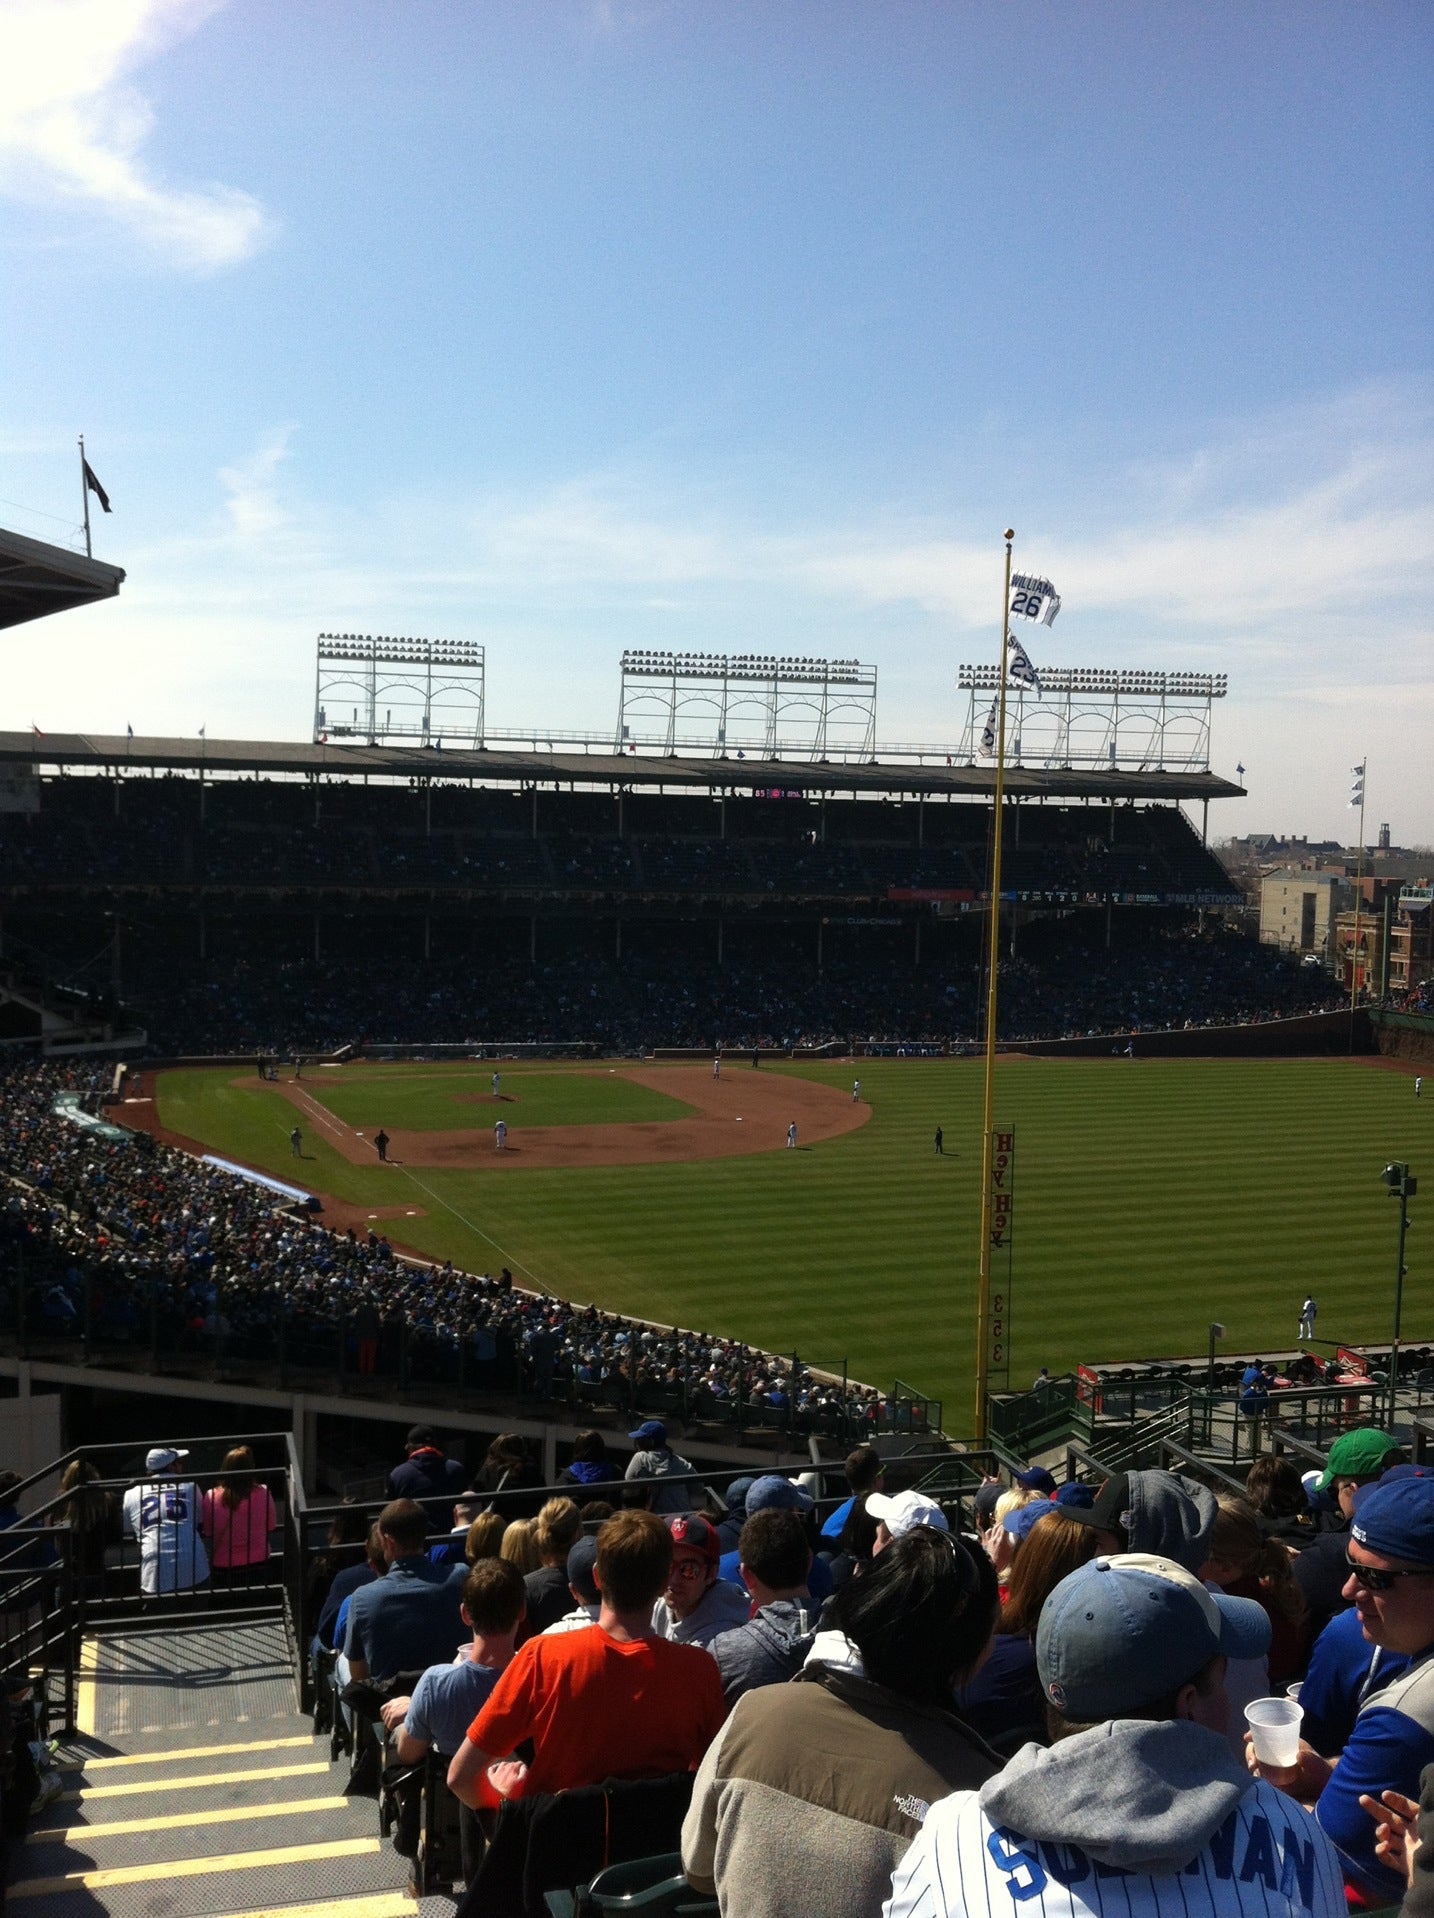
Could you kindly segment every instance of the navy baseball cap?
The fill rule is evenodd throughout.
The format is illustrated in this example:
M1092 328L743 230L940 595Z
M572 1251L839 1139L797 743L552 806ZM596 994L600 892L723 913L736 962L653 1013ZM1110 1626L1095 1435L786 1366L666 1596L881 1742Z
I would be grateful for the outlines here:
M1014 1475L1014 1483L1024 1489L1038 1491L1050 1496L1057 1491L1057 1483L1054 1477L1046 1468L1035 1466Z
M635 1430L628 1434L629 1440L636 1444L665 1446L667 1442L667 1428L661 1420L650 1420L643 1423Z
M770 1474L754 1479L746 1494L745 1511L748 1518L765 1509L793 1510L804 1513L814 1510L814 1498L793 1482L779 1475Z
M570 1550L566 1563L566 1572L569 1585L580 1595L584 1603L592 1604L598 1601L600 1596L593 1574L597 1553L596 1535L586 1535L579 1538Z
M728 1485L726 1495L728 1512L733 1515L745 1515L747 1495L756 1479L750 1476L743 1476L732 1480Z
M1269 1650L1270 1619L1258 1602L1208 1591L1198 1578L1173 1561L1144 1553L1095 1558L1057 1584L1042 1610L1036 1634L1037 1669L1045 1695L1058 1712L1072 1720L1096 1723L1128 1715L1188 1683L1218 1652L1232 1658L1257 1658Z
M1054 1500L1056 1507L1089 1509L1094 1505L1095 1493L1092 1487L1079 1481L1071 1481L1059 1487Z
M1369 1551L1411 1564L1434 1566L1434 1477L1421 1467L1399 1466L1386 1473L1377 1484L1362 1488L1356 1496L1350 1537Z

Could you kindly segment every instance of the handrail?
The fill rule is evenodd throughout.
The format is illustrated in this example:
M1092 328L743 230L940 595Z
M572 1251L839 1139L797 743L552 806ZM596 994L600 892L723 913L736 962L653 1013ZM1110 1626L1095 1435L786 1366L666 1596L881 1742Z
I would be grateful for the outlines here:
M1187 1472L1194 1476L1214 1479L1230 1492L1243 1498L1247 1496L1244 1482L1226 1472L1217 1464L1170 1438L1160 1440L1159 1450L1162 1465L1172 1459Z
M6 1663L36 1666L61 1689L66 1728L74 1728L80 1639L106 1624L137 1630L277 1617L282 1624L299 1709L310 1704L309 1644L313 1633L314 1561L353 1562L365 1552L364 1538L330 1546L327 1535L336 1516L347 1515L365 1533L388 1500L387 1493L348 1501L309 1498L292 1431L173 1439L175 1447L204 1457L243 1442L258 1454L254 1476L275 1498L279 1526L259 1571L248 1576L213 1567L208 1583L140 1599L141 1542L117 1536L118 1494L161 1476L144 1472L145 1442L109 1441L75 1447L23 1482L30 1491L54 1480L77 1458L107 1467L105 1475L63 1492L50 1491L19 1526L0 1534L0 1621L5 1631ZM489 1508L526 1516L551 1497L583 1498L584 1487L568 1484L510 1487L482 1496ZM698 1508L721 1509L732 1481L761 1475L750 1464L684 1474ZM107 1502L99 1550L59 1511L83 1493ZM963 1457L943 1449L916 1451L887 1459L887 1478L905 1486L937 1463ZM841 1464L826 1463L809 1468L822 1481L817 1510L840 1502L825 1487L835 1477L847 1495ZM203 1489L224 1477L220 1468L197 1467L186 1461L176 1479ZM618 1478L594 1491L620 1497L630 1483ZM453 1533L435 1528L430 1538L441 1542ZM54 1555L47 1563L33 1563L40 1553Z

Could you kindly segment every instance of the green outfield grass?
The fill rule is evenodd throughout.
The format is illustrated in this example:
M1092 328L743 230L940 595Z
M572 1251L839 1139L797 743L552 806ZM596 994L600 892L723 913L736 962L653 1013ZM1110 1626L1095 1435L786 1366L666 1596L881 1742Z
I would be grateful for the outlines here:
M355 1129L446 1131L489 1127L500 1115L514 1132L526 1127L672 1121L690 1115L692 1106L621 1077L607 1067L551 1071L502 1066L499 1098L490 1091L494 1066L392 1065L377 1064L336 1071L314 1070L303 1082L310 1095Z
M1229 1349L1290 1346L1306 1289L1318 1296L1320 1336L1354 1341L1389 1337L1396 1210L1377 1177L1385 1162L1401 1157L1434 1180L1434 1099L1415 1103L1410 1077L1346 1061L1245 1061L1014 1060L998 1068L998 1119L1017 1126L1013 1381L1024 1386L1041 1364L1203 1352L1210 1319L1227 1323ZM897 1375L946 1400L949 1429L969 1424L980 1150L981 1067L978 1061L870 1061L858 1068L874 1116L863 1129L820 1145L701 1164L552 1171L417 1171L351 1166L319 1140L306 1145L305 1180L351 1201L424 1206L427 1216L387 1227L404 1244L484 1270L504 1263L564 1296L728 1334L839 1366L885 1386ZM286 1176L293 1107L260 1085L234 1088L229 1071L164 1074L158 1093L164 1124ZM1409 1237L1404 1333L1409 1342L1434 1342L1430 1254L1417 1228ZM849 1088L851 1064L801 1067L801 1074ZM933 1153L936 1124L945 1130L946 1157Z

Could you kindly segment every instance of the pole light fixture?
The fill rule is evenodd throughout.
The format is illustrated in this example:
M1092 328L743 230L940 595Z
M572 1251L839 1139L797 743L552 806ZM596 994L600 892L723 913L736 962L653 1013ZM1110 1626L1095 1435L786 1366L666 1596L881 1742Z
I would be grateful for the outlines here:
M1412 1176L1407 1162L1392 1162L1385 1167L1380 1176L1391 1196L1399 1200L1399 1209L1393 1327L1389 1366L1389 1424L1392 1431L1397 1401L1399 1352L1401 1331L1403 1283L1407 1268L1404 1262L1404 1250L1408 1224L1408 1202L1418 1191L1417 1179Z

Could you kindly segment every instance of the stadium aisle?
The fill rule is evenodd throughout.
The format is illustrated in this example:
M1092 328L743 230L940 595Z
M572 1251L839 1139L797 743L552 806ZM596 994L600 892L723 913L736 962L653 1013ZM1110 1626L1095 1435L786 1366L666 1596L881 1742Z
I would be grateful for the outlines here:
M379 1834L376 1801L342 1795L347 1765L329 1763L327 1739L313 1738L310 1721L296 1712L285 1634L278 1621L234 1626L116 1634L84 1641L76 1737L60 1754L66 1773L63 1793L33 1817L27 1840L13 1847L6 1897L23 1918L339 1918L451 1918L452 1900L407 1896L408 1865Z

